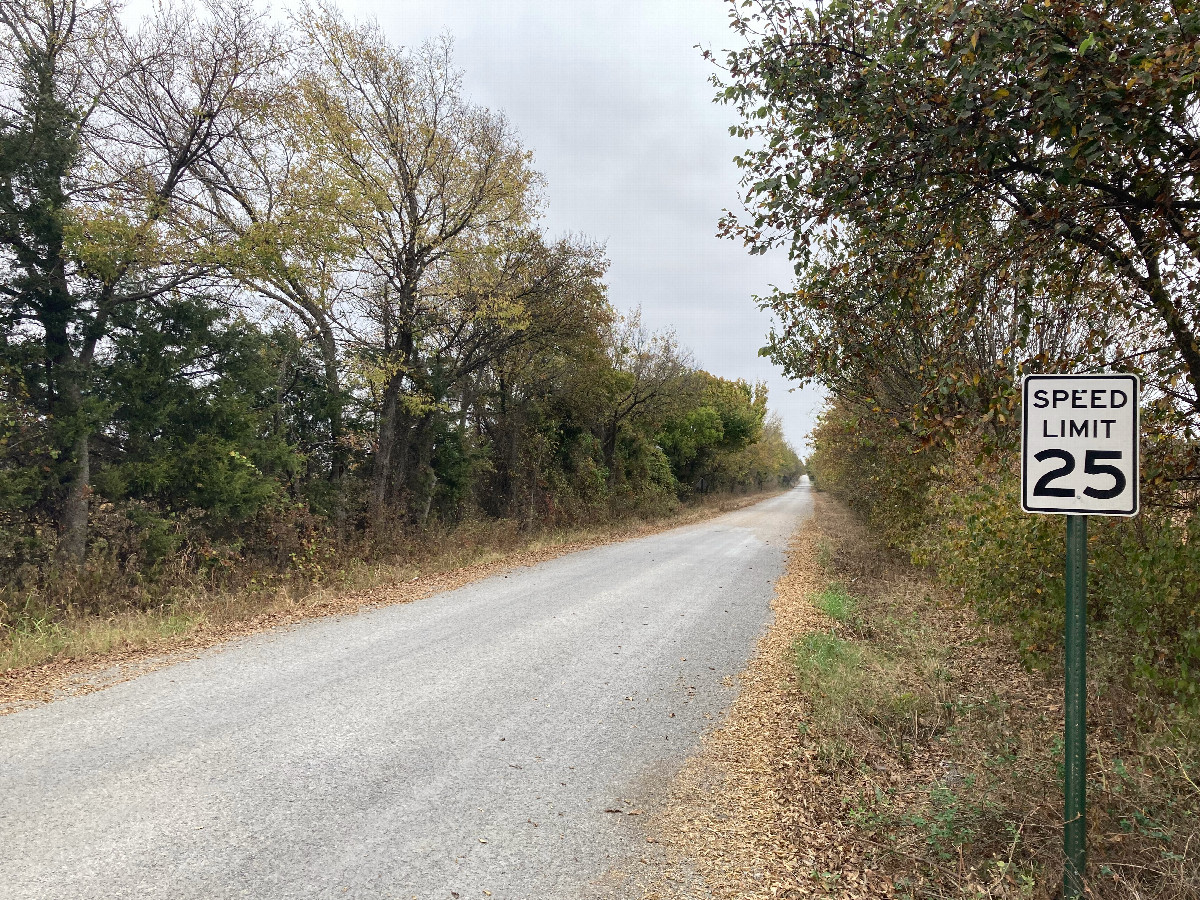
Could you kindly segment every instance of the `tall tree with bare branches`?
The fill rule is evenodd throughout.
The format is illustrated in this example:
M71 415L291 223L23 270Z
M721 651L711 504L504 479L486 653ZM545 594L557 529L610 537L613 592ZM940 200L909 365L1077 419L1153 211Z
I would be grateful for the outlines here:
M203 16L193 9L162 6L138 30L125 30L111 4L61 0L15 0L0 7L0 92L0 259L11 274L0 287L9 341L37 346L40 373L29 391L52 423L58 465L51 488L59 534L57 557L64 566L79 566L86 551L90 480L89 440L96 427L99 401L89 394L89 372L110 331L114 313L124 305L147 302L206 275L211 233L193 200L203 190L198 172L244 121L257 78L275 61L276 50L256 13L238 2L213 4Z
M493 246L527 227L533 212L537 178L504 116L471 104L462 93L459 73L452 67L449 42L434 42L409 53L392 46L374 23L351 25L329 8L307 9L298 19L308 45L309 67L302 81L309 148L326 165L328 179L354 200L330 210L353 236L358 258L361 327L359 354L365 376L378 393L378 431L370 502L378 515L407 489L413 467L412 455L426 437L433 410L442 399L426 341L454 315L445 289L465 255L489 255Z

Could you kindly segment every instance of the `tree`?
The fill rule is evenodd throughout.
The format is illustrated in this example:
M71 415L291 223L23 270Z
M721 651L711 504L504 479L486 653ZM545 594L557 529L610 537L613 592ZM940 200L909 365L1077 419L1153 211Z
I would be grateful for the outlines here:
M694 393L694 405L670 417L657 436L658 442L670 461L676 479L682 486L709 491L722 463L732 455L757 442L762 435L766 414L767 392L764 384L751 385L742 380L726 380L701 371L694 374L700 388Z
M966 210L931 235L913 231L900 236L859 223L847 229L838 240L824 239L827 254L805 267L793 291L778 292L763 303L775 313L779 326L772 330L767 350L790 377L820 381L840 403L879 416L923 447L953 439L957 432L983 430L992 444L1012 440L1017 381L1022 373L1120 364L1145 337L1136 321L1118 315L1110 299L1115 284L1083 256L1046 236Z
M804 470L803 464L794 450L785 439L781 422L776 416L768 416L763 423L759 437L753 442L718 459L715 475L719 479L725 479L731 489L740 486L751 487L760 490L768 486L785 486L791 484Z
M673 413L685 408L698 389L689 352L682 348L673 332L650 332L642 323L641 312L638 308L628 315L615 318L605 340L612 371L601 385L603 409L599 429L610 486L619 482L622 474L618 465L618 448L621 435L642 433L651 437Z
M595 387L609 372L603 337L613 320L602 279L608 264L600 247L566 239L531 253L524 265L527 271L522 288L512 284L503 289L491 278L485 284L496 285L478 295L506 297L511 311L522 310L522 329L494 329L473 353L459 353L454 369L461 373L457 387L462 428L472 421L488 447L489 483L483 507L493 513L531 519L538 515L537 495L551 492L550 482L572 481L587 452L580 450L600 413Z
M967 208L1053 240L1118 284L1101 298L1109 312L1147 324L1134 358L1159 392L1194 426L1200 416L1200 311L1193 282L1200 258L1200 201L1194 182L1199 149L1194 86L1200 62L1200 11L1191 4L1121 0L1095 4L1075 0L958 2L935 0L839 0L810 9L781 0L734 5L733 28L747 40L747 48L730 54L720 97L737 107L745 122L737 132L754 143L742 157L750 219L727 218L724 226L760 251L781 241L789 246L801 274L862 234L913 249L907 235L942 232ZM1046 248L1049 240L1014 243L1013 250Z
M154 304L129 304L117 310L111 347L94 378L110 409L103 427L92 437L96 490L110 499L148 501L171 513L201 512L210 533L228 535L271 501L280 499L300 461L298 436L290 433L317 392L310 389L296 396L294 388L305 361L282 361L297 349L285 334L265 332L211 299L173 298Z
M312 152L295 66L278 67L258 87L257 103L247 111L252 115L225 143L221 157L204 168L209 191L203 201L222 238L217 261L243 287L292 315L320 351L324 382L320 410L313 410L328 422L328 444L315 450L327 462L333 514L339 531L345 529L347 512L344 482L350 461L345 419L349 396L343 385L343 342L345 330L339 319L348 313L347 297L353 287L356 268L355 245L344 223L353 217L354 196L341 189L339 180L328 178L324 159ZM280 45L292 51L292 42L282 41ZM329 214L339 208L343 216Z
M88 5L72 0L16 0L0 8L0 92L0 253L10 276L0 287L10 344L38 346L37 365L23 372L30 399L52 424L55 463L51 469L60 563L77 568L85 557L91 484L90 443L103 410L91 391L90 372L121 307L152 301L204 276L211 234L191 201L202 188L198 169L243 122L256 77L275 61L275 48L249 8L232 3L209 7L210 16L164 6L135 34L123 30L114 8L102 2Z
M311 151L322 160L324 174L352 201L329 209L353 237L358 269L358 310L365 328L357 330L357 356L378 398L377 431L371 501L376 517L410 485L433 420L445 384L421 342L448 322L459 323L445 302L454 292L446 289L463 267L462 255L492 255L494 246L526 228L532 212L536 176L504 117L469 103L462 94L459 74L452 67L448 42L435 42L410 53L392 47L375 24L351 26L330 8L307 9L298 20L309 47L308 67L302 82L306 135Z

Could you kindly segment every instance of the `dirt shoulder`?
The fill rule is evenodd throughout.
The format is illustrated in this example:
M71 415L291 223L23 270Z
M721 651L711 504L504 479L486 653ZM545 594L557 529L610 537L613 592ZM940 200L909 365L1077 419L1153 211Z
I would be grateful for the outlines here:
M399 577L358 589L318 587L298 596L284 589L268 596L213 599L197 618L187 620L176 630L156 620L148 628L135 614L125 622L108 623L117 637L99 651L57 656L34 666L14 667L0 673L0 715L64 698L90 693L207 652L214 652L230 640L320 617L353 615L367 609L412 602L455 589L517 567L532 566L557 557L607 544L636 538L700 522L777 496L778 491L739 497L724 497L666 518L563 533L533 535L516 547L479 547L475 554L479 559L464 565L439 566L435 560L424 572L399 571ZM457 561L462 555L451 553L446 558Z

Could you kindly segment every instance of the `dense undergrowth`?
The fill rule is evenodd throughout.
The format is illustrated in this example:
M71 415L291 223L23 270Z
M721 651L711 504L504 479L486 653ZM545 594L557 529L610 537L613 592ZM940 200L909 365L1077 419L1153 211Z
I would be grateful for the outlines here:
M841 506L825 502L818 523L827 588L813 600L828 616L828 628L802 636L793 647L799 685L808 702L800 740L816 747L821 770L831 781L824 796L841 798L841 807L828 811L895 885L897 896L914 898L971 897L1053 898L1061 892L1062 789L1061 672L1054 665L1030 669L1007 630L988 626L963 600L941 590L896 555ZM1189 899L1200 893L1200 788L1195 779L1200 722L1182 707L1137 698L1102 676L1092 679L1089 692L1088 829L1088 897Z
M1022 513L1019 502L1019 461L1015 452L982 452L966 440L953 447L912 453L902 436L869 435L834 409L816 433L817 448L811 463L818 483L842 497L867 517L891 545L932 569L941 584L960 593L988 620L1014 628L1031 665L1055 663L1061 651L1065 592L1064 569L1065 525L1063 517ZM1098 679L1150 704L1179 704L1195 711L1200 705L1200 518L1188 492L1145 485L1142 514L1133 518L1089 517L1088 605L1092 664Z
M538 560L544 555L706 517L771 495L771 491L724 491L682 501L672 500L588 520L553 525L481 518L451 525L431 524L419 530L405 530L352 546L314 542L303 556L288 554L282 564L252 565L244 558L216 568L199 567L185 554L147 573L143 568L126 571L101 559L76 576L59 576L19 597L9 589L0 634L0 673L15 673L55 660L90 660L114 654L169 649L201 631L231 635L259 623L355 609L359 602L384 602L401 587L457 574L471 580L470 570Z

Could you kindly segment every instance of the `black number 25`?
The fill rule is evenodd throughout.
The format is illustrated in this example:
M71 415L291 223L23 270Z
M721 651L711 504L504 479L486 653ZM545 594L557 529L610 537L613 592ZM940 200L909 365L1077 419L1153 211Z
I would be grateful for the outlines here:
M1084 472L1088 474L1107 475L1113 478L1114 483L1112 487L1105 489L1098 489L1090 486L1084 489L1084 494L1095 499L1105 500L1114 498L1125 490L1127 483L1126 475L1115 466L1100 464L1106 460L1121 460L1123 453L1119 451L1089 450L1085 452ZM1051 483L1074 472L1076 462L1071 452L1059 449L1048 449L1035 454L1035 459L1040 462L1052 459L1060 459L1063 465L1046 473L1036 482L1033 492L1033 496L1050 497L1071 497L1075 494L1071 489L1051 487Z

